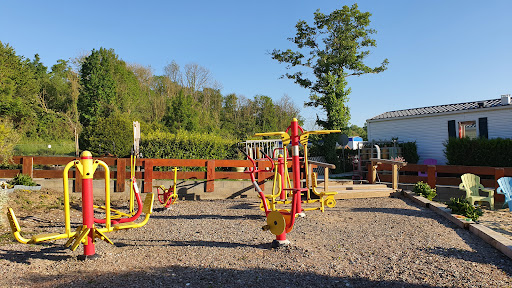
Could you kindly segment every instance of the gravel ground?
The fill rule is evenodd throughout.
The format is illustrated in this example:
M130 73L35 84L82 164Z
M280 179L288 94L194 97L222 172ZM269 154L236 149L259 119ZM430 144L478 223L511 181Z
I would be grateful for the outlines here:
M39 245L9 244L0 246L0 268L4 275L0 280L0 287L215 287L398 287L512 287L512 260L476 236L427 209L420 208L404 198L372 198L366 199L340 200L335 208L327 209L325 213L310 210L305 218L298 219L293 231L287 235L292 246L272 250L269 245L275 236L260 229L265 223L264 213L260 210L256 199L209 201L179 201L168 210L157 209L146 226L137 229L114 232L108 234L116 246L97 241L96 252L101 256L95 260L79 261L76 257L84 252L81 247L73 252L63 247L65 240ZM35 221L27 218L21 222L23 232L24 222Z

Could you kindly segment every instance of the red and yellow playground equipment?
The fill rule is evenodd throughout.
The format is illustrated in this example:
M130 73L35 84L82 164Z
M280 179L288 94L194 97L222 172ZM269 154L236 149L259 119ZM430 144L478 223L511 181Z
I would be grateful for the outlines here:
M171 204L175 204L178 198L177 189L176 191L177 183L177 171L180 170L176 167L175 166L172 170L174 175L173 181L173 185L167 189L166 189L164 185L156 186L153 187L157 188L157 197L159 201L165 208L169 209Z
M274 182L272 195L265 195L256 181L255 174L264 170L257 170L255 161L247 154L246 155L254 167L245 172L250 173L252 182L262 201L261 205L267 217L267 225L263 226L263 230L269 230L272 234L276 235L276 239L272 243L272 247L277 247L290 244L286 238L286 234L292 231L296 216L304 211L302 207L302 193L305 192L307 197L304 203L309 203L320 202L320 207L308 209L307 210L312 210L323 209L325 205L334 207L335 203L334 196L337 192L317 192L316 188L311 190L321 198L319 199L311 199L307 182L306 188L301 187L301 167L299 151L299 144L304 146L304 152L306 179L308 174L307 151L307 142L310 134L321 134L338 133L342 131L336 130L312 131L306 132L298 125L298 121L295 117L286 131L282 132L257 133L256 136L280 136L283 143L283 153L275 162L267 155L264 156L272 163L272 168L275 172ZM292 156L291 158L292 178L292 182L289 180L288 167L287 146L291 143ZM291 208L287 209L277 209L276 204L291 204ZM288 200L289 194L292 199Z
M80 160L75 160L70 162L65 166L63 174L64 192L64 212L65 228L64 233L47 233L32 236L29 240L21 235L21 228L13 211L10 207L7 214L14 236L19 243L30 244L62 239L68 239L65 245L73 251L82 243L84 244L84 250L83 259L95 256L95 241L97 238L111 244L114 244L104 233L125 229L142 227L147 223L152 212L152 208L154 197L152 193L146 195L143 207L140 198L140 194L134 178L132 176L132 183L134 194L134 198L138 198L139 211L130 217L124 218L110 215L114 210L110 208L110 171L108 165L104 162L100 160L93 160L91 152L85 151L81 155ZM82 179L82 225L78 226L75 231L71 231L69 186L68 179L68 172L72 166L75 166ZM99 165L105 169L105 206L102 207L105 213L105 219L96 219L94 216L93 193L93 175ZM145 213L145 217L143 221L138 223L133 222L141 213ZM97 227L95 223L104 224L104 227ZM115 214L120 215L119 211Z
M289 198L292 186L288 170L289 162L292 159L292 168L294 168L293 159L295 152L298 156L299 145L294 145L293 140L294 136L292 128L298 120L293 119L292 123L285 132L256 133L255 136L280 136L284 147L275 149L272 158L265 154L267 160L272 161L276 158L274 172L272 193L265 195L265 199L270 207L271 211L277 211L277 204L290 204L293 202ZM331 208L335 207L336 203L334 197L338 192L317 191L317 175L313 171L309 171L308 154L308 140L310 135L337 133L342 132L338 130L304 131L297 123L297 131L300 131L300 135L296 135L295 138L299 138L298 143L303 146L304 154L303 160L304 162L304 176L306 185L304 190L305 194L305 199L299 202L299 214L303 211L318 210L324 211L326 206ZM287 146L291 143L292 141L292 158L287 157L288 151ZM320 203L317 206L301 208L302 204ZM300 164L298 164L299 178L295 178L300 182ZM300 157L296 156L296 160L300 161ZM281 153L275 158L276 152ZM263 211L263 204L259 206ZM313 192L316 198L311 197ZM288 131L292 131L290 136ZM289 211L291 209L284 209Z

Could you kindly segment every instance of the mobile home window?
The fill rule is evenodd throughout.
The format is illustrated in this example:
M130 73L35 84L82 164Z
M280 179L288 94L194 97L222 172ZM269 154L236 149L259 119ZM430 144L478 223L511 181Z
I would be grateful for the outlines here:
M464 138L466 137L472 139L476 139L477 137L477 130L476 121L466 121L462 122L459 122L459 138Z

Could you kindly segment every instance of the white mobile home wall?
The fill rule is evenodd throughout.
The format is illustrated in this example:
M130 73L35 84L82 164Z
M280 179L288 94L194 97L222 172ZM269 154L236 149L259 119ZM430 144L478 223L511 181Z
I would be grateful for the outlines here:
M388 141L395 137L404 142L415 141L417 145L417 150L420 158L419 163L428 158L436 159L439 165L446 165L446 159L444 155L444 144L448 138L448 121L455 120L455 123L467 121L476 121L477 125L477 135L479 135L478 118L487 117L488 138L512 138L512 106L506 106L453 112L416 116L381 119L367 120L368 141ZM456 131L458 138L458 125Z

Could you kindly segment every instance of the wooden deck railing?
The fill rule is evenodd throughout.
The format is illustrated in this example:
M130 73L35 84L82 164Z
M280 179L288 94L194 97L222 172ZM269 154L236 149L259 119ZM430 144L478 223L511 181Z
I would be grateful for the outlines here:
M252 163L248 160L179 159L137 159L136 165L140 167L136 173L136 179L143 179L143 192L152 192L153 180L158 179L173 179L173 171L159 171L153 167L203 167L205 171L178 171L177 176L178 179L194 179L206 181L206 192L214 192L214 180L225 179L250 179L249 173L230 171L218 171L221 170L232 170L230 169L218 169L216 168L252 167ZM0 178L12 178L19 173L27 174L33 178L62 179L64 167L67 163L78 159L74 157L17 156L14 156L11 164L21 165L21 169L0 169ZM115 181L114 191L119 192L124 192L127 188L124 181L130 178L130 158L124 158L96 157L94 159L103 160L110 168L110 178ZM268 172L257 173L256 177L262 189L264 189L264 182L273 176L270 162L266 160L255 160L259 169L266 169ZM68 171L68 178L73 179L80 180L80 174L73 168ZM81 181L76 181L74 187L74 192L81 192ZM94 179L104 179L105 175L98 170L94 175ZM309 163L312 168L322 166L320 162Z
M438 185L457 186L461 183L461 174L470 173L480 176L482 185L486 187L492 187L496 190L499 186L497 180L500 178L505 176L512 177L512 167L496 167L474 166L444 165L431 165L409 164L400 169L399 182L402 183L417 183L419 180L427 183L434 188ZM382 174L383 171L392 171L392 165L383 163L376 166L377 168L378 177L384 182L392 182L392 175L388 174ZM500 202L504 201L503 195L495 193L495 199ZM418 176L418 172L428 173L426 177L422 176ZM369 172L371 168L371 165L369 162L368 166ZM368 177L372 177L371 173L368 173Z

